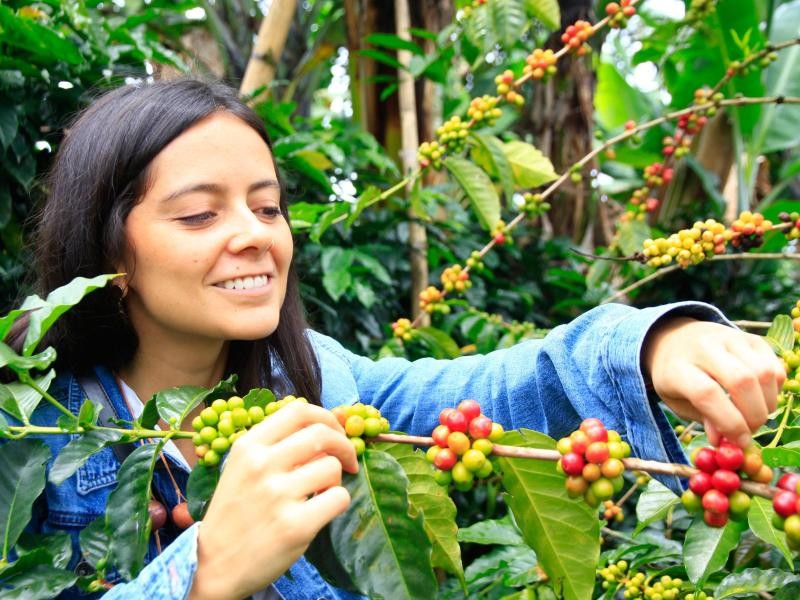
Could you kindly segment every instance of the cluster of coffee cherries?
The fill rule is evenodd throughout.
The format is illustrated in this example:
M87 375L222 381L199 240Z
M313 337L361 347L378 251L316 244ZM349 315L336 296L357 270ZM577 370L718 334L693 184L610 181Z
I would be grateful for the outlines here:
M733 233L727 230L723 224L709 218L707 221L696 221L690 229L684 229L665 238L648 239L643 242L642 260L648 265L656 268L668 265L674 260L683 268L697 264L714 255L724 253L726 248L726 242L732 239Z
M557 72L556 61L557 63L557 57L552 49L547 49L535 48L526 58L526 64L524 68L524 73L530 75L533 79L540 80L553 75Z
M502 114L502 110L497 107L498 100L495 96L485 95L484 96L472 99L467 111L467 116L473 121L475 125L484 124L491 127Z
M470 126L468 122L462 121L461 117L457 115L449 119L436 129L438 145L444 148L445 152L456 153L463 151L469 131Z
M464 400L455 408L447 408L441 411L439 418L439 425L431 432L434 443L428 450L426 456L435 468L435 478L440 485L448 485L452 482L458 491L467 491L471 489L476 479L485 479L494 472L494 467L489 457L492 453L493 443L501 439L504 433L502 426L481 413L481 406L475 400Z
M399 318L390 325L394 336L404 341L409 342L413 339L414 329L410 320L406 318Z
M334 407L331 411L345 430L346 434L353 445L358 456L364 455L365 447L364 437L370 438L391 431L389 422L376 407L358 402L351 405L342 405Z
M772 225L771 221L765 219L763 215L759 213L753 213L749 211L743 211L731 225L730 228L733 233L731 240L731 245L743 251L763 245L763 238L764 234L772 229Z
M603 502L603 519L610 523L611 521L622 522L624 519L624 513L621 507L612 500L607 500Z
M786 234L787 239L791 240L796 239L800 239L800 212L794 212L790 213L786 212L781 212L779 215L779 220L783 223L791 223L792 225L790 230Z
M530 218L535 218L545 213L550 210L551 204L543 199L542 194L538 193L525 192L522 196L522 201L519 205L519 210L525 213Z
M487 0L473 0L471 3L461 9L461 17L465 19L471 17L472 11L482 5L486 4Z
M504 244L509 244L513 243L508 227L504 220L498 220L493 227L490 233L495 244L499 245Z
M702 117L712 117L716 115L717 109L719 104L724 98L724 94L720 92L713 92L709 87L703 87L695 90L693 99L694 105L701 106L713 102L713 106L693 112L688 115L682 115L679 119L679 125L688 130L687 133L694 134L698 133L708 120ZM692 128L696 128L693 132Z
M740 489L743 477L758 483L769 483L773 476L772 469L763 463L760 447L752 445L744 450L722 438L717 448L709 447L697 448L692 454L692 461L698 471L689 477L689 488L681 495L681 500L687 511L694 514L702 510L705 523L711 527L722 527L727 523L729 518L742 519L746 517L751 504L750 496Z
M584 20L578 20L573 24L569 25L565 30L561 37L561 41L568 47L570 51L578 56L582 56L591 51L586 41L593 35L593 29L592 24Z
M481 270L485 269L485 264L479 251L476 250L471 252L470 256L466 259L466 264L469 269L480 272Z
M624 442L616 431L607 429L599 419L587 418L582 421L579 429L558 440L557 449L561 455L556 468L567 476L565 486L570 497L576 498L582 496L590 506L597 507L600 503L610 499L613 495L621 490L624 484L623 473L625 469L622 460L630 455L630 446Z
M426 168L430 166L437 170L441 168L442 164L442 159L445 153L446 149L440 146L437 141L432 141L430 142L424 142L418 147L417 159L421 168Z
M667 185L671 180L673 175L673 169L665 166L664 164L656 162L649 165L644 169L644 177L647 185L653 188L659 187L663 185Z
M203 409L199 415L193 419L192 426L195 432L192 438L199 464L211 467L218 465L224 455L235 441L253 425L263 421L266 416L265 408L258 406L245 407L245 402L240 396L232 396L227 399L215 399L211 405Z
M444 269L441 276L441 281L444 288L447 292L455 291L462 292L471 287L472 283L469 278L469 273L462 269L461 265L456 264Z
M690 23L703 20L714 13L716 9L716 0L691 0L690 5L686 11L685 17L685 21Z
M622 598L644 598L650 600L679 600L684 580L666 575L650 578L643 572L630 569L627 561L620 560L611 563L599 570L598 574L602 580L602 587L606 590L613 589L618 590L624 588ZM706 600L714 600L704 594L702 598Z
M419 307L430 315L435 312L443 314L448 314L450 311L450 306L443 301L444 297L443 292L434 286L429 286L419 294Z
M746 76L756 70L765 68L778 59L778 54L774 51L769 51L763 55L760 59L747 61L731 61L725 75L732 77L736 75L742 76Z
M662 140L662 154L666 157L673 156L676 158L680 158L688 154L690 151L692 140L691 136L685 135L679 129L674 136L665 136Z
M636 13L635 6L632 5L632 0L620 0L620 2L610 2L606 4L605 11L609 18L609 22L608 23L611 28L623 28L627 25L628 19Z

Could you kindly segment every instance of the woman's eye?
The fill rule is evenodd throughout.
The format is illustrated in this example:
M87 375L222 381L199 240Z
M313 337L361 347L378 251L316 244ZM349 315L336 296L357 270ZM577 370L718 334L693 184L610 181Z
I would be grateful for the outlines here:
M266 206L268 207L263 207L258 210L262 216L269 218L276 218L281 216L282 214L280 207L276 206Z
M177 218L179 222L189 225L198 225L207 222L215 216L214 213L206 211L207 212L199 213L195 214Z

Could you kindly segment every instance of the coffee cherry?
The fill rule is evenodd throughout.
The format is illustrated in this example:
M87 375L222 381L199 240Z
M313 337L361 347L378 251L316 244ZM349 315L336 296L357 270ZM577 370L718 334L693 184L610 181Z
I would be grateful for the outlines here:
M436 455L433 461L434 466L441 470L451 470L458 460L456 453L449 448L442 448Z
M365 421L363 417L352 413L348 418L345 424L345 432L350 437L359 437L363 435L365 428Z
M720 491L724 494L729 495L738 490L741 484L740 478L735 472L722 469L718 469L712 476L712 484L714 488Z
M492 431L488 439L492 442L499 442L503 437L505 433L503 426L497 422L493 422L492 427Z
M468 449L463 455L461 459L467 469L474 473L483 468L487 460L485 455L478 450L472 449Z
M751 504L751 500L750 496L741 490L736 490L729 497L729 509L732 519L741 519L745 517L749 511Z
M483 466L478 469L475 473L476 477L483 479L488 478L494 471L493 463L489 460L485 460Z
M469 435L475 440L483 438L487 438L491 435L493 423L491 419L483 415L479 415L471 419L468 427Z
M681 497L681 502L688 512L693 514L700 512L703 508L702 501L702 497L690 489L684 491Z
M728 512L715 512L708 510L704 510L704 520L709 527L719 528L725 526L728 520Z
M435 458L442 449L439 445L432 445L427 449L426 454L426 460L431 463L434 463Z
M585 494L589 487L589 482L580 476L569 476L566 480L565 486L569 496L575 498L582 496Z
M694 465L700 470L707 473L712 474L717 470L718 466L716 459L716 452L710 448L702 448L694 455Z
M596 464L590 463L586 463L581 471L581 475L587 482L593 482L601 478L602 474L600 466Z
M566 474L576 476L581 474L585 463L584 458L576 452L572 452L563 456L560 461L562 468Z
M186 502L180 502L172 509L171 514L172 522L180 529L186 529L195 523L189 512L188 505Z
M162 528L165 524L167 519L167 511L163 504L157 500L151 499L148 505L148 513L151 524L151 530L155 531Z
M432 437L435 443L439 446L443 448L448 447L448 439L451 432L449 428L445 425L439 425L434 429L432 433Z
M591 442L585 432L579 430L574 432L570 435L570 439L572 444L572 452L581 455L583 455Z
M794 514L786 518L783 525L783 529L786 534L787 541L795 550L800 544L800 515Z
M596 464L601 464L609 458L609 451L608 446L605 442L599 441L590 443L585 452L585 458L588 462Z
M458 431L453 431L448 437L447 444L450 449L458 455L462 455L470 449L470 441L465 433Z
M713 487L712 480L712 476L707 473L701 471L690 476L689 481L689 489L699 496L702 496Z
M493 448L493 444L488 439L481 438L475 439L472 443L472 448L481 452L486 456L489 456L492 452Z
M597 426L589 427L584 430L590 442L608 442L608 432L605 427L601 426Z
M590 488L591 493L600 501L610 499L614 493L614 488L612 482L605 478L601 478L591 483Z
M366 445L362 437L348 437L353 446L355 450L357 456L361 456L365 453Z
M458 411L454 411L449 413L446 418L446 425L450 430L452 432L460 432L465 433L468 428L468 420L464 414Z
M601 464L601 471L603 476L610 479L615 479L623 474L625 467L621 460L614 458L609 458Z
M744 461L744 453L740 447L727 443L722 443L717 450L715 458L717 463L721 469L725 469L731 471L736 471L740 469Z
M467 468L460 460L453 465L451 471L454 482L458 484L472 484L475 475L470 471Z
M779 479L777 483L777 487L794 493L798 493L798 484L800 484L800 474L794 473L784 473Z
M707 511L718 514L727 513L729 506L729 500L727 496L719 490L711 489L704 494L702 500L703 508Z
M776 513L785 519L798 512L798 495L793 492L787 491L780 491L773 498L773 507Z

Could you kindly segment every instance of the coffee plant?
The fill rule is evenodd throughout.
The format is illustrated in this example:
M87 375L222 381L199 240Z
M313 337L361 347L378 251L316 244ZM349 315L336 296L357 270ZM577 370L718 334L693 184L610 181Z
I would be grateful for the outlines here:
M399 66L428 79L459 50L473 69L474 88L452 106L433 136L416 149L417 168L402 178L371 136L343 125L290 119L293 107L273 100L258 108L273 133L275 158L289 174L289 189L303 191L307 200L291 206L294 231L311 236L303 258L322 285L311 294L315 304L336 315L322 298L353 300L373 313L367 321L373 341L386 334L378 355L451 357L509 346L523 339L543 336L551 319L514 320L514 310L490 311L487 304L546 305L546 292L515 288L505 304L499 294L508 264L520 268L536 250L561 263L540 285L552 284L567 315L604 301L633 298L671 273L693 275L712 265L783 261L796 267L800 212L797 201L778 201L798 167L789 158L780 182L759 206L748 197L729 215L676 201L676 182L696 171L706 195L719 199L719 186L693 157L709 129L722 118L734 122L739 137L760 140L748 153L787 151L797 146L798 2L778 6L769 35L734 18L733 0L691 0L681 22L663 26L635 0L600 3L598 20L574 19L547 45L537 44L536 27L559 29L557 3L514 0L463 1L430 55L415 42L388 35L374 37L373 57L397 68L397 61L382 50L410 49L418 61ZM765 335L788 373L775 413L745 450L724 441L710 448L696 424L673 423L691 464L663 464L632 457L627 442L594 418L560 441L529 430L507 431L484 415L471 398L443 412L430 437L396 433L375 408L358 403L332 409L359 454L360 472L343 477L353 505L319 534L306 555L333 584L377 598L635 598L687 600L772 597L783 600L800 596L795 560L800 547L800 475L785 469L798 466L798 399L800 395L800 303L795 294L783 300ZM76 416L49 394L55 351L37 347L56 318L114 276L77 280L42 299L34 296L0 319L0 341L23 313L31 320L21 353L0 342L0 365L16 379L0 388L0 538L0 587L4 597L51 597L74 585L91 593L109 589L111 571L129 580L142 569L149 540L169 521L183 528L203 516L229 449L247 430L297 398L259 388L237 397L232 377L212 389L178 388L157 393L134 422L98 423L101 407L86 399ZM690 86L671 81L672 105L655 116L634 102L616 109L606 102L593 148L563 170L511 126L531 106L532 88L554 82L567 63L597 64L598 37L611 28L641 39L643 56L661 55L667 77L678 78L681 57L696 51L716 19L727 24L725 61L707 58ZM153 31L120 17L101 28L80 26L82 16L103 22L89 7L74 12L20 2L0 9L3 29L17 33L6 39L0 91L12 100L48 84L46 77L18 58L31 53L60 78L88 87L93 82L116 83L109 73L95 73L108 54L115 76L139 58L185 67ZM33 535L24 530L47 481L58 486L102 448L144 441L125 460L104 515L81 533L81 552L93 573L67 571L72 549L67 534ZM451 223L430 222L429 229L458 243L431 242L438 274L416 299L420 317L403 316L392 287L405 267L384 265L399 236L375 246L371 227L393 228L398 214L382 212L407 188L416 214L429 218L446 207ZM0 144L10 192L0 191L0 224L15 223L3 232L14 257L19 250L20 193L33 189L37 119L27 102L0 110ZM532 242L567 188L602 195L618 207L610 243L591 252L553 245L540 249ZM192 439L199 460L189 479L185 498L170 513L150 495L153 468L167 439ZM323 202L335 192L327 170L334 166L339 172L358 171L363 180L353 202ZM51 403L62 415L52 427L33 425L30 418L41 403ZM660 475L685 477L687 490L679 497L657 480ZM37 437L73 436L57 457ZM65 46L80 37L87 70ZM11 256L3 253L3 280L14 279ZM189 413L204 403L189 432L180 428ZM756 178L754 163L740 164L740 179ZM129 36L133 50L118 53L114 41ZM603 174L625 184L603 193ZM499 58L490 67L480 61L490 50ZM433 174L444 188L422 184ZM675 39L682 45L673 55L666 51ZM63 50L60 63L48 54Z

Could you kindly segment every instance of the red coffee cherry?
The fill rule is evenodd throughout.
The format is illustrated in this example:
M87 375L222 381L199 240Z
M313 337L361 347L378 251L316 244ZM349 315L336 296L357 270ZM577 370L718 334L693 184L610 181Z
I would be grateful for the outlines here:
M588 462L596 464L601 464L609 458L609 449L607 443L600 441L596 441L591 443L590 443L585 452L585 457Z
M740 487L741 483L740 477L735 472L723 469L718 469L712 476L712 484L714 488L729 496Z
M435 443L442 448L446 448L448 445L448 438L451 432L449 428L445 425L440 425L435 427L432 433L432 437Z
M458 431L453 431L448 437L447 444L450 449L458 455L464 454L470 447L470 441L466 434Z
M579 427L580 430L585 432L589 429L595 427L600 427L605 428L603 422L597 418L591 417L583 420Z
M442 448L436 455L433 461L434 466L441 470L448 471L454 466L458 459L457 455L449 448Z
M594 426L586 429L585 432L587 436L591 442L608 442L608 432L605 427L601 426Z
M172 509L171 516L173 523L180 529L186 529L196 522L191 516L189 512L188 505L186 502L179 503Z
M704 520L708 526L718 528L724 527L728 520L728 516L727 512L714 513L714 512L705 509L704 514Z
M732 471L737 471L742 467L744 460L744 452L737 446L723 442L718 449L716 453L716 461L720 468Z
M469 435L474 439L488 438L492 430L492 420L484 415L479 415L470 421L468 431L469 429Z
M707 511L718 514L727 513L729 506L729 501L728 496L716 489L711 489L704 494L702 500L703 508Z
M577 476L582 474L582 471L585 464L584 458L576 452L571 452L561 457L561 462L562 468L567 475Z
M446 418L446 426L453 432L460 432L465 433L468 428L468 419L464 414L458 411L451 411Z
M572 451L578 454L583 455L591 442L585 432L579 430L574 432L570 435L570 439L572 443Z
M789 472L791 473L786 473L779 478L777 485L780 488L794 493L798 493L798 483L800 483L800 474Z
M155 531L161 528L165 525L167 518L167 513L166 509L162 503L153 499L148 503L148 512L151 523L151 529Z
M707 473L712 474L717 470L718 466L716 459L716 452L710 448L701 448L696 454L694 458L695 465L698 469Z
M451 412L455 411L457 409L451 408L444 408L440 413L439 421L441 425L446 425L446 422L447 418Z
M457 410L462 413L466 417L468 422L471 421L480 415L481 411L480 405L474 400L464 400L459 403Z
M689 479L689 487L691 491L701 497L708 491L713 488L712 479L710 474L700 471L702 472L694 473Z
M797 508L798 496L794 492L786 491L782 491L773 496L773 507L776 513L782 517L786 518L798 512Z

